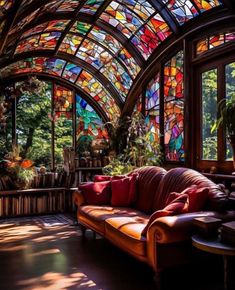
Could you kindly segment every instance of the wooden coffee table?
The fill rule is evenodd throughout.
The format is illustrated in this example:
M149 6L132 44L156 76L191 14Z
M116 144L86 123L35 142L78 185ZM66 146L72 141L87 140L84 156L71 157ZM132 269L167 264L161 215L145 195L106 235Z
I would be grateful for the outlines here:
M235 246L233 246L220 242L220 238L219 237L211 238L205 238L199 235L193 235L192 238L192 242L193 246L194 246L200 250L214 254L217 254L223 256L224 270L224 290L228 290L228 256L235 256Z

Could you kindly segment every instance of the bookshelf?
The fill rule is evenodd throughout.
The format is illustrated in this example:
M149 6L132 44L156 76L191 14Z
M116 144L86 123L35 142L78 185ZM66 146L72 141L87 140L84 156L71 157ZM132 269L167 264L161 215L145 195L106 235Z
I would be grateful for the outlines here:
M40 188L36 189L16 190L8 190L0 191L0 217L10 217L30 215L41 214L57 213L68 212L73 212L74 208L72 201L72 192L77 188L66 188L61 187L57 188Z

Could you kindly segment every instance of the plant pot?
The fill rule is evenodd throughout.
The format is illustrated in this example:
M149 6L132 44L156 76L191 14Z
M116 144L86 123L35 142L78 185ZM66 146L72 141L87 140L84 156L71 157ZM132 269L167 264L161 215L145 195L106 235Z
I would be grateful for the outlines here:
M229 139L230 144L232 148L233 156L233 166L235 170L235 135L230 135L228 139Z

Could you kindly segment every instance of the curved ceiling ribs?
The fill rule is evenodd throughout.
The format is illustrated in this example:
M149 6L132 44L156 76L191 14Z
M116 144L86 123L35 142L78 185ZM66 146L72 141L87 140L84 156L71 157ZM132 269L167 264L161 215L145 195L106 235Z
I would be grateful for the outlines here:
M52 73L48 77L61 78L65 82L78 89L84 90L85 86L90 87L85 77L83 85L78 80L84 73L88 79L96 82L106 96L109 104L113 103L116 111L123 108L133 96L133 90L137 83L141 83L141 79L159 51L164 45L174 41L176 36L181 34L189 20L193 19L207 11L219 6L227 5L230 9L235 7L227 0L209 0L205 1L199 0L115 0L16 0L14 5L10 8L15 14L10 24L11 15L2 15L0 5L0 17L7 23L0 33L0 53L5 51L5 59L2 53L0 60L0 68L9 66L14 67L15 63L26 62L30 58L35 60L40 58L52 63L60 62L61 70L59 75L51 68ZM98 95L101 91L94 92L89 99L87 95L92 91L86 88L85 93L87 99L94 104L94 100L99 102ZM48 67L44 66L41 72L31 70L33 74L39 74L45 77L48 73ZM101 102L101 106L96 106L97 110L103 109L110 118L110 112ZM15 1L4 0L0 3L6 6Z

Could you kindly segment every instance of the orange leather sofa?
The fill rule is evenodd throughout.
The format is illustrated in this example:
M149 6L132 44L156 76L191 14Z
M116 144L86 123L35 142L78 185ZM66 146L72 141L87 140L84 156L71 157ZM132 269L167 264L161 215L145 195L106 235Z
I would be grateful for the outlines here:
M77 219L85 234L86 227L101 235L117 246L136 258L147 263L157 272L167 267L186 262L191 256L191 237L193 229L193 221L194 217L209 216L219 217L225 220L235 219L235 212L230 212L226 211L227 196L221 189L219 185L217 185L198 172L191 169L183 168L175 168L168 171L160 167L147 166L134 171L139 173L137 181L137 191L138 195L137 200L132 207L113 207L109 205L94 205L84 204L84 198L81 191L74 192L74 201L77 206ZM153 221L148 229L146 236L141 235L142 231L148 222L150 215L155 211L164 208L167 198L171 192L179 192L194 184L198 187L209 187L209 191L208 198L201 211L170 216L160 217Z

